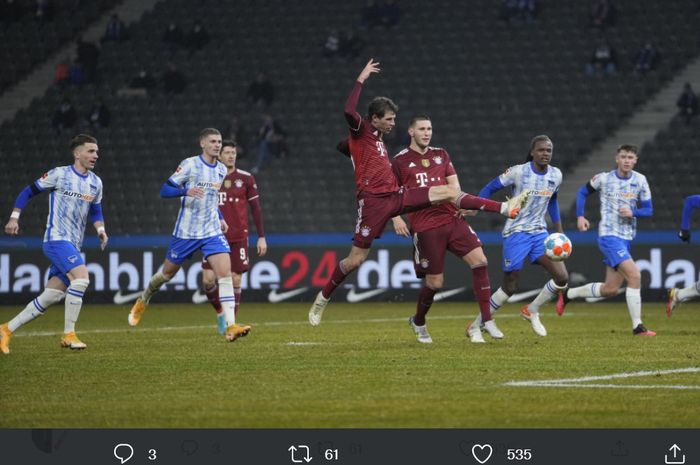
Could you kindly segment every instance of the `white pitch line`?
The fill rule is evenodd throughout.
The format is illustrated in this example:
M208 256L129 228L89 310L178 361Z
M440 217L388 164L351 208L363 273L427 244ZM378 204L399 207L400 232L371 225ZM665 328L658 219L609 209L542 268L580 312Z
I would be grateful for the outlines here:
M700 386L688 385L627 385L605 384L585 384L563 383L550 383L546 384L534 383L527 384L523 383L516 386L543 387L574 388L601 388L624 389L662 389L685 390L691 390L700 389ZM506 383L506 385L514 385Z
M591 384L586 382L590 381L594 381L618 379L624 379L637 377L654 376L670 374L691 373L695 373L700 372L700 368L696 367L664 370L648 371L629 372L598 376L588 376L586 377L544 380L511 381L503 384L505 386L528 387L564 387L585 388L646 389L700 389L700 386L674 385L626 385L604 384Z

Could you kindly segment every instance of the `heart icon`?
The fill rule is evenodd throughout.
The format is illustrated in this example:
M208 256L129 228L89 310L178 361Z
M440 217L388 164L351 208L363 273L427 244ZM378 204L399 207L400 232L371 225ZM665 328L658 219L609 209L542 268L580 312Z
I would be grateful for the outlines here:
M488 444L483 445L475 444L472 448L472 454L476 461L482 464L486 463L491 457L493 452L492 446Z

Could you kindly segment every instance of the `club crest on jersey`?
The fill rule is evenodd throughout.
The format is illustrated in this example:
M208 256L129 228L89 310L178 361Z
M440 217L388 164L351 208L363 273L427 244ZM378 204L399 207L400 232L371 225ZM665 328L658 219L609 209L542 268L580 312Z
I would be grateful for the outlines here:
M430 160L426 159L422 159L421 161L421 165L426 168L428 168L430 165Z
M433 156L433 160L437 165L441 165L443 162L443 160L441 156L435 156L434 158Z
M429 264L429 260L424 258L420 260L420 264L421 268L426 269L428 268Z
M363 226L360 230L360 234L364 237L368 237L369 236L371 232L371 228L367 226Z
M242 188L243 186L243 181L240 179L236 179L234 182L235 186L238 188Z
M227 179L227 180L224 181L224 186L227 190L228 189L230 188L232 183L231 181Z

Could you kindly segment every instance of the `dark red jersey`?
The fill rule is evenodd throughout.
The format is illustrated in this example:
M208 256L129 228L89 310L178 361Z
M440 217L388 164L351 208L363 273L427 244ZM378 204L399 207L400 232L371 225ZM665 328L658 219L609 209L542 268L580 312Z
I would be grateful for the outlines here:
M362 85L357 80L345 106L345 116L350 128L349 149L354 168L356 185L358 192L377 194L393 192L397 192L399 188L397 181L392 171L391 162L385 145L378 130L372 126L370 121L361 117L356 110Z
M393 158L393 169L396 177L401 185L408 189L441 185L447 185L447 176L457 175L448 153L444 149L428 147L426 153L422 154L409 148L404 149ZM455 215L458 210L452 203L448 202L408 214L411 228L414 232L420 232L430 230L449 223L454 220Z
M249 231L248 218L248 209L249 203L256 202L259 197L254 176L250 173L236 168L233 172L225 177L219 193L219 206L225 220L228 225L228 230L226 234L226 239L231 242L247 240ZM257 231L259 236L264 236L264 232L259 227Z

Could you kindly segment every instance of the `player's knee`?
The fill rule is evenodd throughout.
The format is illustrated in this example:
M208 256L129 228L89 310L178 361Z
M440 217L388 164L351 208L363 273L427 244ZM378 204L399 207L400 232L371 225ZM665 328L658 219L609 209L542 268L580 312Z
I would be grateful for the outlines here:
M628 287L637 288L639 288L641 283L641 274L637 269L633 272L627 275L627 281Z
M202 278L202 282L205 289L209 289L215 286L216 282L216 277L215 273L211 270L206 269L208 270L203 270Z
M502 288L509 296L515 293L518 289L518 284L517 280L513 280L507 279L504 283L502 287Z
M438 291L443 288L444 282L444 275L427 275L426 278L426 286L433 290Z
M70 283L70 288L71 288L80 292L85 292L87 289L90 283L89 279L83 278L76 278L78 279L73 279Z
M346 273L353 271L359 267L366 259L366 256L350 256L345 259L343 263Z
M165 280L168 282L173 279L173 278L177 272L178 271L170 271L163 270L161 273Z

